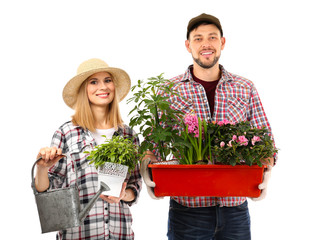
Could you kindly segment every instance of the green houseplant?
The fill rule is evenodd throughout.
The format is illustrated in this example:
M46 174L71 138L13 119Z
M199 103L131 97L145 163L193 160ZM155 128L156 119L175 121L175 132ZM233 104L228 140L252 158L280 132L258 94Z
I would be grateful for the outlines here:
M158 75L160 76L148 78L148 81L138 80L138 83L131 88L133 95L130 99L127 100L127 104L133 102L135 105L133 109L129 112L129 115L133 115L130 120L129 126L133 128L139 127L139 134L145 138L140 147L140 152L144 153L148 150L153 151L156 144L158 155L162 160L166 160L169 154L171 154L174 150L174 137L180 132L173 128L174 121L177 120L182 113L174 110L170 107L171 103L167 101L168 98L161 95L160 92L177 94L171 90L173 83L163 77L163 74Z
M107 139L105 135L101 136L106 138L105 139L104 143L96 146L93 150L89 152L84 152L91 154L86 158L91 161L89 163L94 165L97 169L102 166L107 162L123 165L127 166L129 171L134 169L138 161L139 155L138 151L138 147L133 144L132 140L128 138L124 138L121 136L114 136L110 139Z
M89 163L94 165L98 172L99 184L102 181L110 187L110 191L107 191L107 195L119 197L123 183L127 176L128 172L132 171L136 166L138 162L140 155L138 151L138 147L133 143L132 139L121 137L123 136L114 136L110 139L106 139L104 135L105 139L104 143L96 146L93 150L84 152L90 155L86 158L91 161Z

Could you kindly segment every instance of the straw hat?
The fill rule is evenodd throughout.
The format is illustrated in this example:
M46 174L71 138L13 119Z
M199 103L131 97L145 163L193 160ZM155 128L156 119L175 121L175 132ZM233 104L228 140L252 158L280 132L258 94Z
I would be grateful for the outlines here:
M78 93L81 85L87 78L96 73L104 71L110 73L113 77L114 82L119 101L123 100L126 96L130 90L131 85L131 81L128 74L124 70L117 68L110 67L103 61L99 59L93 58L95 59L90 59L80 64L77 70L77 75L68 81L63 90L63 100L70 108L74 108L75 104L77 100Z

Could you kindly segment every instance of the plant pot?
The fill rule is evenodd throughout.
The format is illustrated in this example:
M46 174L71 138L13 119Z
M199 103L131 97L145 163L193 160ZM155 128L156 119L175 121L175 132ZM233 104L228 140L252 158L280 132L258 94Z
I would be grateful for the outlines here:
M171 165L149 164L148 166L152 171L153 180L156 184L154 190L156 197L169 196L202 196L225 197L234 196L255 197L259 197L261 192L258 188L258 184L262 183L264 167L260 167L256 165L252 166L242 165L235 166L225 165Z
M109 162L106 162L106 163L98 168L98 180L99 184L98 189L100 188L100 182L102 181L107 185L109 186L110 190L102 193L105 195L119 197L122 187L122 185L127 176L128 168L127 166Z

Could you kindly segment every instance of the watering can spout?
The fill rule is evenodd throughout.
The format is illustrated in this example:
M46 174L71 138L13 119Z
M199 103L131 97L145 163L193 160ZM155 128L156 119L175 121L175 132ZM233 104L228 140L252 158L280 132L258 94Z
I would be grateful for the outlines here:
M104 183L105 182L100 182L100 188L99 190L89 202L85 207L84 209L80 211L79 215L79 219L81 223L82 222L88 214L91 209L95 203L96 202L103 191L108 191L110 190L109 186Z

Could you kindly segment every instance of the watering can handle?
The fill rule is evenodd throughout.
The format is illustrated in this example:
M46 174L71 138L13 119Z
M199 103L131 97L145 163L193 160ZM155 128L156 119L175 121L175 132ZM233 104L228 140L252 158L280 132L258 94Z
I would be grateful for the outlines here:
M34 194L38 193L37 192L36 187L35 189L35 185L34 170L36 165L42 158L43 157L39 157L35 162L33 165L31 172L32 184L32 186ZM78 189L79 184L78 186L78 181L77 166L73 161L71 158L70 158L74 166L74 170L76 175L76 186ZM63 155L66 157L68 156Z
M37 192L35 186L35 184L34 171L36 164L43 158L41 157L37 159L33 165L31 172L32 186L32 188L35 195Z

